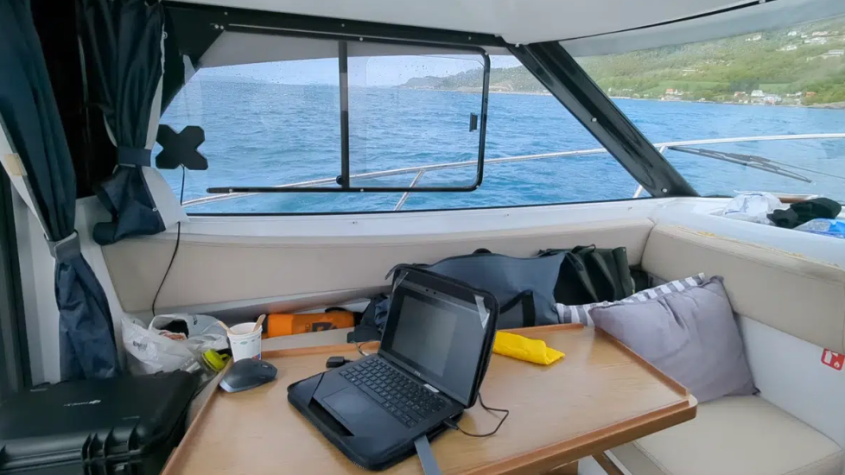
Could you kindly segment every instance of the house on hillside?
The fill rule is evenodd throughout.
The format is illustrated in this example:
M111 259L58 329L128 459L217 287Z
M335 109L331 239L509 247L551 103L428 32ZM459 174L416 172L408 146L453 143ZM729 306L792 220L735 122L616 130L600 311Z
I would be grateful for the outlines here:
M760 98L764 97L767 95L761 90L753 90L751 94L751 97Z
M743 98L747 96L747 93L743 91L737 91L735 92L734 93L734 98Z
M812 36L815 37L825 37L830 35L830 32L828 31L815 31L817 32L812 32Z
M761 34L757 34L746 39L746 41L750 42L754 42L759 41L762 39L762 35Z
M788 45L778 49L778 51L786 52L790 51L794 51L798 49L798 46L794 45Z
M682 100L683 91L679 89L668 88L663 96L659 96L661 101L678 101Z
M845 50L829 50L828 52L823 54L819 56L821 59L840 58L845 55Z
M798 35L798 32L796 31L792 31L788 32L787 36L792 37L794 37Z
M772 94L764 96L763 99L763 103L770 105L775 105L781 103L783 100L781 96L773 94Z
M815 38L811 38L804 41L805 44L818 45L824 45L828 43L828 39L823 37L817 37Z

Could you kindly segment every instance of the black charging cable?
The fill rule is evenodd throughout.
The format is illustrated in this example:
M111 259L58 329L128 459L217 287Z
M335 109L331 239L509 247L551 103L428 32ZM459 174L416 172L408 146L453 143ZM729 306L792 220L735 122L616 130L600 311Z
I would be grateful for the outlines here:
M484 404L481 394L479 393L478 397L480 405L487 411L492 413L494 412L503 413L504 415L500 420L498 424L494 430L490 432L481 434L476 434L467 432L458 426L457 423L448 418L445 422L444 420L445 425L462 433L467 436L479 438L489 437L496 434L503 424L509 415L509 410L490 407Z
M177 224L177 234L175 246L165 273L161 280L154 297L151 310L154 318L156 315L156 305L159 295L168 276L174 263L174 261L179 249L181 238L181 220ZM186 168L182 165L181 187L179 201L181 206L183 203L185 184Z
M353 362L353 361L341 356L330 356L326 363L326 368L331 369L340 367ZM362 351L361 347L362 343L351 341L355 345L358 352L362 357L370 356Z
M363 342L360 343L356 342L353 341L353 342L356 346L356 348L359 354L363 357L369 356L368 354L364 353L362 349L361 348L361 344L362 346Z

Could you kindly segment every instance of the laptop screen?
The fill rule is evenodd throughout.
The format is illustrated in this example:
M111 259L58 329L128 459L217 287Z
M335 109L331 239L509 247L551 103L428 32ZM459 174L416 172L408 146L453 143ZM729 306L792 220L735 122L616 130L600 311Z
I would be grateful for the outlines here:
M387 353L393 361L398 363L427 383L465 405L470 401L484 346L486 318L480 317L477 303L462 296L450 295L448 289L431 289L405 279L394 292L387 323L381 345L380 353Z

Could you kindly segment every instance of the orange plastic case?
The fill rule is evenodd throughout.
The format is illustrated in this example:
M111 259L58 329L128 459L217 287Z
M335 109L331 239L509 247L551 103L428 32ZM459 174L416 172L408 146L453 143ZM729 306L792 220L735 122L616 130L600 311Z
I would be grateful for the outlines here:
M354 326L354 316L352 312L344 311L334 311L326 313L300 314L270 314L268 317L267 332L265 336L267 338L303 333L323 331L342 328L350 328Z

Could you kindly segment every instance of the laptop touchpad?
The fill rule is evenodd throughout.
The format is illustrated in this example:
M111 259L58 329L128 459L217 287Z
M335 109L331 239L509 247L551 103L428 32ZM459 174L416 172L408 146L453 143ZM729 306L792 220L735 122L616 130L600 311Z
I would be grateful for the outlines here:
M355 388L347 388L330 395L321 401L330 408L343 421L341 421L351 432L355 433L355 428L360 429L370 426L374 421L374 417L384 416L384 412L370 399Z

